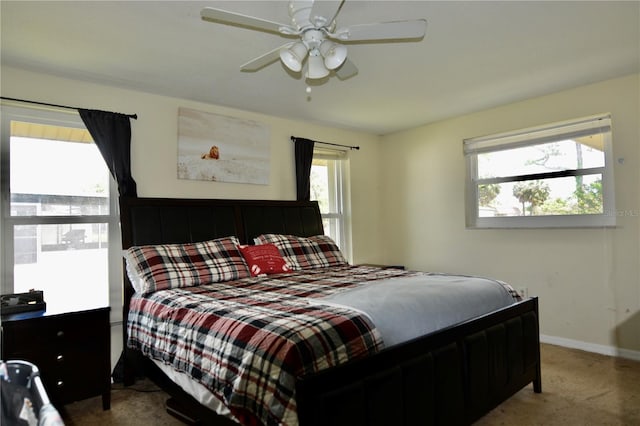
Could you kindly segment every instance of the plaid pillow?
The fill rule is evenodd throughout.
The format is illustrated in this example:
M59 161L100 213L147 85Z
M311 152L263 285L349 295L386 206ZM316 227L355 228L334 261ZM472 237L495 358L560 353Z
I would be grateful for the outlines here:
M271 234L262 234L255 239L257 244L272 244L276 245L287 262L291 266L293 270L299 270L313 268L323 268L333 266L347 265L347 262L337 245L329 236L323 235L319 235L305 238L291 235Z
M128 275L135 290L139 293L150 293L158 290L182 287L188 287L249 277L250 272L242 256L237 247L239 243L237 237L232 236L213 240L195 243L136 246L127 249L124 254L126 261Z

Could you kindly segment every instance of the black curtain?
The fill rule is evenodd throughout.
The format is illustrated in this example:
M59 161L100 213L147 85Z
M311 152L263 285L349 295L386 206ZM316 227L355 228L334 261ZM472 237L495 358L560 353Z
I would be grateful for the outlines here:
M97 110L77 109L80 115L104 159L112 175L116 180L120 196L137 197L137 186L131 174L130 148L131 142L131 129L129 116L118 113Z
M296 199L299 201L310 201L310 175L313 157L314 146L315 142L311 140L302 138L293 138L295 149L296 181L297 191L297 195Z

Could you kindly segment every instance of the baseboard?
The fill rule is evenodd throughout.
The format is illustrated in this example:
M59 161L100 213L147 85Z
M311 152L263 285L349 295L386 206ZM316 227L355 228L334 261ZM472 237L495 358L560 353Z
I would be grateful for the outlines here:
M569 348L577 349L589 352L597 353L605 355L640 361L640 351L637 351L610 346L597 344L586 342L554 336L540 335L540 340L542 343L546 343Z

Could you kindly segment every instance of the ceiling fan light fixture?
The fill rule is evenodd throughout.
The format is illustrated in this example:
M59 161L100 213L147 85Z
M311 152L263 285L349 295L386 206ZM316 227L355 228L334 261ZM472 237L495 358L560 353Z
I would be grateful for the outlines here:
M323 58L317 51L311 52L309 56L306 78L311 79L320 79L328 76L330 72L325 66Z
M241 65L241 71L254 72L280 59L288 72L301 73L306 61L306 69L304 73L307 79L323 79L333 73L342 80L357 74L357 69L347 56L347 48L342 42L360 42L367 43L379 41L383 42L394 41L401 42L422 40L425 36L427 21L423 19L414 19L352 25L345 27L338 27L337 18L344 5L346 0L289 0L289 13L290 23L285 24L236 12L209 7L202 8L201 18L207 21L273 33L286 37L299 37L299 41L291 41Z
M347 50L346 46L339 44L333 42L329 40L324 40L321 44L319 48L321 54L324 59L324 64L328 70L333 70L339 67L343 64L346 59L347 55Z
M292 71L296 72L300 72L302 68L303 63L307 54L307 47L301 42L297 42L293 44L283 47L280 51L280 58L283 64Z

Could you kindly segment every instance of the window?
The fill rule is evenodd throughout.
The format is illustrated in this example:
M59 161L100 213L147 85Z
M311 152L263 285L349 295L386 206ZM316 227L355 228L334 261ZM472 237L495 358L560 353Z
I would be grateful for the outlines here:
M47 306L55 310L108 306L110 298L120 301L120 283L117 272L110 272L110 264L119 269L119 233L115 184L97 147L77 114L3 107L2 112L2 293L26 292L32 289L43 290ZM116 241L112 248L109 241Z
M348 160L345 151L320 148L315 147L310 176L311 199L319 202L325 233L331 237L338 245L345 256L351 259L350 234L348 223L349 198L347 188Z
M496 227L566 227L615 226L611 140L611 121L609 115L599 115L591 117L495 135L464 140L464 151L467 163L467 185L466 193L467 227L489 228Z

